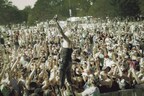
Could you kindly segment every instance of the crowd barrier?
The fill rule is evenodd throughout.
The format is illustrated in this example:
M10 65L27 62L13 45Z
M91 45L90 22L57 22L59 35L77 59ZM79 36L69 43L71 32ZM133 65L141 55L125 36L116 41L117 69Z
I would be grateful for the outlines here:
M144 96L144 89L140 88L142 89L132 89L122 90L115 92L104 93L99 96Z

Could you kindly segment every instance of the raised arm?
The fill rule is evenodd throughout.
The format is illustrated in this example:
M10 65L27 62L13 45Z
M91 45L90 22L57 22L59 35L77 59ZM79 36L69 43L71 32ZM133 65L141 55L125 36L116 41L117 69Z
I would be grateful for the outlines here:
M71 42L69 38L65 35L62 29L57 20L57 16L54 17L54 18L59 31L60 31L60 33L66 41L70 43Z
M1 81L4 74L6 68L6 64L5 63L0 74L0 81Z
M139 84L143 83L141 81L136 74L135 70L132 68L131 67L131 71L133 75L133 76L138 84Z
M120 76L124 75L123 74L119 64L120 62L120 61L116 63L119 73Z
M12 72L16 66L19 62L20 58L20 56L19 56L13 65L11 69Z

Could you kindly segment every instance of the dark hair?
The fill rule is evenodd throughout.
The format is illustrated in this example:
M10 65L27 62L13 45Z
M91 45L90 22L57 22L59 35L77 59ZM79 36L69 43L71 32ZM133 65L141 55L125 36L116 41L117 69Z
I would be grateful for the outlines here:
M38 60L40 58L35 57L34 60Z
M135 69L136 71L140 71L140 65L136 64Z
M3 95L0 89L0 96L4 96Z
M32 89L36 89L38 86L36 82L31 82L29 85L30 88Z
M12 90L11 91L9 95L10 96L15 96L15 90L14 89ZM1 96L1 95L0 94L0 96Z

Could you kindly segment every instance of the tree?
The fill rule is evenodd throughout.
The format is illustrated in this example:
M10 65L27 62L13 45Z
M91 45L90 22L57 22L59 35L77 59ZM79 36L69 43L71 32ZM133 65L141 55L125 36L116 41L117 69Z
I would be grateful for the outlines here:
M139 5L138 1L139 2L138 0L118 0L119 2L120 10L121 12L121 16L125 17L128 16L135 16L140 13Z
M95 0L94 4L92 4L94 5L90 7L89 14L94 15L92 16L102 17L111 16L109 17L124 16L122 17L130 16L134 16L140 13L138 4L138 0Z
M77 4L78 2L77 9L77 16L85 16L90 15L88 13L90 6L91 8L91 2L93 1L89 0L78 0Z
M27 24L28 18L28 17L32 9L31 6L27 6L22 10L21 11L21 15L22 21L26 22Z
M58 13L57 7L61 1L59 0L37 0L37 1L34 7L28 17L28 23L31 24L35 22L36 21L44 21L48 19L51 19L54 15Z
M116 6L111 3L113 3L112 0L95 0L94 4L90 7L89 12L90 15L98 17L114 16L117 16L118 15L117 11L118 12L115 7Z
M144 0L139 0L139 4L140 12L143 16L144 14Z
M21 11L18 10L16 6L13 6L11 2L8 1L10 0L0 0L0 24L16 23L21 23L23 21L21 17L22 17Z

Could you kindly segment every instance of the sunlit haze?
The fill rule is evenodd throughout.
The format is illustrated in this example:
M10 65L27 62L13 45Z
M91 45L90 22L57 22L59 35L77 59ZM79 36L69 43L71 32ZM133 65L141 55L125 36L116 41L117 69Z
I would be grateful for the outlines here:
M8 0L11 1L13 5L17 6L19 10L20 9L21 10L25 8L25 7L30 5L32 8L37 0Z

